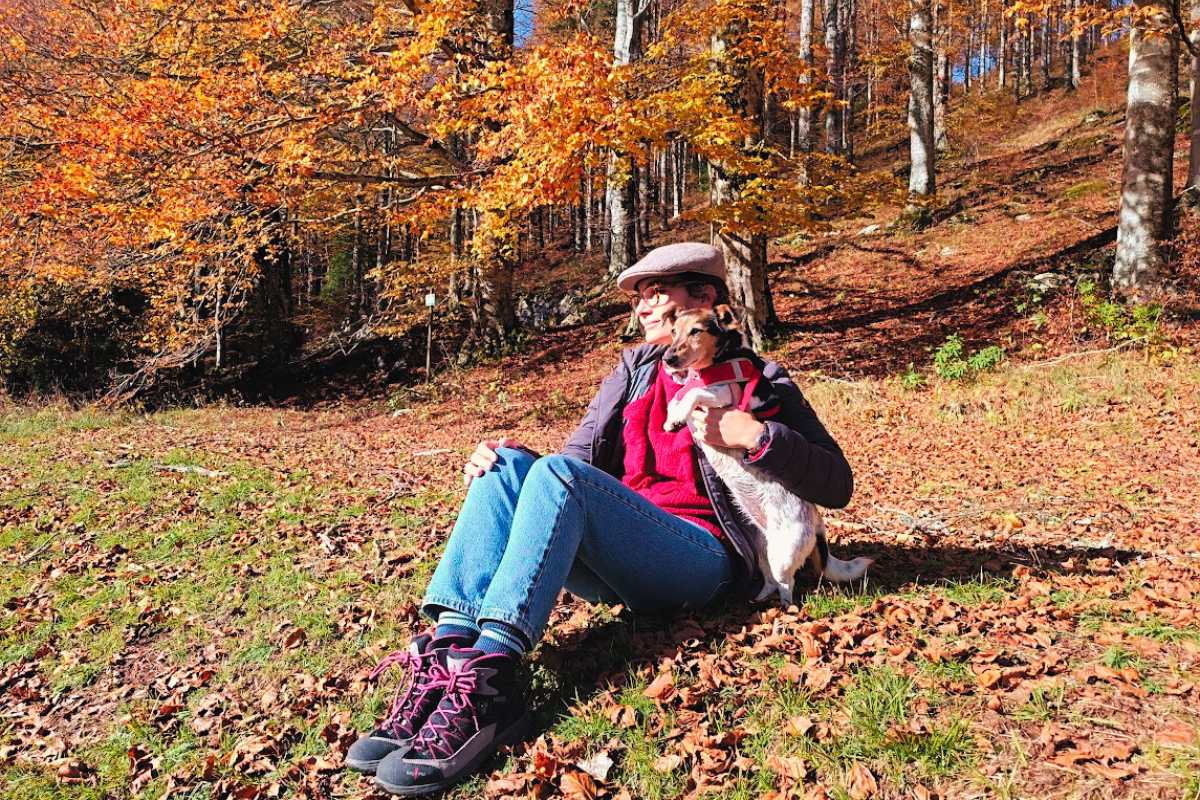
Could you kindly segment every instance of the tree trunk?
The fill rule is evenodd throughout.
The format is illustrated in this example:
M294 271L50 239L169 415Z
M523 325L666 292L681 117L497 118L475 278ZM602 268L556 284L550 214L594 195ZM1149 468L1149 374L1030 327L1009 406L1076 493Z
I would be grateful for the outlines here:
M1175 82L1172 77L1177 73L1177 41L1166 5L1160 2L1145 7L1152 11L1147 21L1150 33L1143 24L1135 25L1130 36L1129 72L1123 170L1116 257L1112 278L1113 287L1134 297L1153 291L1160 285L1163 260L1159 243L1167 234L1172 196L1172 176Z
M989 17L988 1L984 0L982 10L980 25L978 55L978 74L977 89L981 94L985 89L985 77L987 66L987 52Z
M931 40L935 49L934 84L933 94L934 106L934 134L935 150L940 153L947 145L945 118L949 97L950 76L949 71L949 62L945 48L946 40L945 21L940 0L935 0L932 4L932 23L933 35Z
M843 53L842 63L843 69L843 92L846 105L843 111L841 137L844 155L848 162L854 163L854 150L852 136L854 121L854 106L856 91L854 79L856 53L855 46L857 35L856 27L857 5L856 0L840 0L844 15L841 30Z
M732 302L741 310L742 324L753 348L761 347L771 322L767 283L767 237L763 234L747 234L725 220L712 227L711 242L722 250L727 271L726 280ZM757 145L762 136L764 121L761 117L763 106L764 82L760 69L735 54L730 58L722 35L715 36L712 43L714 54L728 56L721 62L721 68L734 79L727 95L727 101L734 112L751 121L753 130L745 142L747 147ZM714 203L718 207L736 200L740 187L749 176L734 173L723 165L709 164L710 190ZM722 34L733 39L742 31L726 29ZM733 26L746 24L733 21Z
M632 160L628 154L612 152L609 158L606 179L606 201L609 211L610 249L608 271L610 276L616 276L636 261L637 248L636 235L636 189ZM641 17L635 15L635 0L617 0L613 60L615 66L629 65L639 58Z
M1024 83L1027 94L1031 95L1035 94L1033 80L1033 22L1032 15L1027 15L1023 38L1023 66L1022 70Z
M805 71L800 78L801 87L806 89L811 83L814 70L813 55L814 0L801 0L801 6L799 26L799 58L804 62ZM806 155L813 151L813 108L807 103L797 111L794 134L795 148L805 155L802 159L799 175L800 185L807 185L809 181L809 159Z
M826 152L835 155L841 155L844 149L841 138L842 128L842 108L839 102L844 99L843 81L844 77L843 61L844 57L844 34L840 27L841 17L840 11L843 0L826 0L825 13L825 43L827 51L827 76L832 97L831 101L827 106L825 122L826 138Z
M1193 55L1190 61L1190 133L1189 168L1187 186L1190 201L1196 204L1200 190L1200 57ZM1200 53L1200 0L1193 0L1191 8L1191 18L1192 28L1190 39L1194 50Z
M671 154L673 161L672 173L674 178L672 197L672 219L676 219L681 215L684 203L686 171L686 141L681 139L673 143Z
M637 205L639 234L638 239L638 252L644 252L647 248L650 235L651 203L651 170L653 162L649 150L650 146L646 145L646 159L643 166L639 166L638 177L638 196Z
M513 291L513 278L516 262L513 254L505 244L498 242L482 242L475 264L475 283L477 302L474 323L474 333L497 345L507 341L517 329ZM494 56L503 59L511 57L513 42L513 0L485 0L482 7L483 15L491 33L499 39ZM474 209L474 236L480 235L478 224L479 209Z
M1009 51L1010 47L1008 31L1009 27L1008 19L1004 12L1006 4L1002 2L1000 10L999 35L999 47L997 87L1002 88L1007 87Z
M1052 40L1052 18L1050 8L1046 8L1045 14L1043 22L1042 39L1042 57L1041 62L1043 77L1043 84L1048 89L1051 83L1051 77L1053 62L1053 56L1054 48Z
M911 48L908 65L910 80L910 92L908 108L908 124L910 132L910 168L909 191L912 195L928 196L935 192L935 161L933 111L933 56L931 48L931 21L930 0L912 0L909 33Z
M968 21L965 34L965 42L963 50L963 56L964 94L970 91L972 83L971 59L974 36L974 30L972 25ZM911 37L911 27L910 29L910 39Z
M1069 20L1072 30L1070 41L1070 52L1069 85L1071 90L1077 90L1080 86L1082 75L1083 45L1083 37L1077 30L1076 18L1080 4L1080 0L1070 0L1071 16Z

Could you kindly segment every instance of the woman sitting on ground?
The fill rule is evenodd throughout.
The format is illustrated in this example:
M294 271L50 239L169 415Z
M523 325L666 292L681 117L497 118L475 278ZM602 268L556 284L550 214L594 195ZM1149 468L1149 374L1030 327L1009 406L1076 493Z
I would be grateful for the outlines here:
M605 380L560 454L540 456L510 438L481 442L462 471L470 489L420 608L436 625L379 665L403 664L411 674L378 729L356 741L347 755L348 767L375 775L379 787L408 797L438 792L476 771L499 746L518 742L529 732L530 712L517 667L539 640L561 589L592 602L620 603L635 613L695 610L733 591L751 598L761 585L750 537L725 488L693 442L691 430L663 431L667 403L679 386L659 361L672 336L670 319L677 310L711 307L728 301L723 258L719 249L699 242L658 247L618 277L618 287L631 293L646 344L623 352L620 363ZM745 451L745 458L813 503L834 508L846 505L852 492L852 471L841 451L782 367L766 361L761 368L780 402L779 411L765 422L735 409L698 410L695 418L705 439L713 445Z

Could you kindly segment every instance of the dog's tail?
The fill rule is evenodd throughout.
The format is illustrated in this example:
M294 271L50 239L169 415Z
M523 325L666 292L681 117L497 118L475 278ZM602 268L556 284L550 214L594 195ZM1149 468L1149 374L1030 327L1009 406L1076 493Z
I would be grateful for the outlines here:
M841 583L850 582L860 579L874 562L872 558L860 557L847 561L831 556L824 529L818 531L816 545L809 556L809 560L818 577L825 577L832 581Z

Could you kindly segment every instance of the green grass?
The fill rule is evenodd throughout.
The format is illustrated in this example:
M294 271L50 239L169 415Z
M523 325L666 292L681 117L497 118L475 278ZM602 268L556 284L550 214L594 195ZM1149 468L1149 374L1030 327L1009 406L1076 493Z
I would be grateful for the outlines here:
M918 667L922 673L929 676L942 683L963 684L974 680L974 676L968 663L960 661L931 661L927 659L923 659L918 663Z
M1157 616L1149 616L1128 628L1128 632L1132 635L1150 638L1163 643L1177 643L1183 641L1200 642L1200 629L1192 626L1180 628L1169 624Z
M1067 188L1063 193L1063 199L1070 201L1096 194L1106 192L1110 190L1110 186L1109 182L1105 180L1096 179L1082 181Z
M882 595L875 591L857 592L846 588L827 586L821 591L811 594L804 600L803 609L811 618L824 618L837 616L869 606Z
M1046 722L1054 718L1058 711L1064 707L1065 686L1056 684L1051 686L1038 686L1033 689L1028 700L1022 705L1014 710L1012 716L1019 721L1029 721Z
M1108 668L1117 670L1129 667L1137 668L1141 662L1140 658L1136 654L1129 650L1118 645L1112 645L1105 650L1100 659L1101 663Z
M206 648L215 645L223 658L205 686L182 693L189 708L210 690L253 699L304 674L316 676L354 664L368 646L396 642L400 623L385 616L365 630L344 631L350 606L395 608L416 594L411 578L363 582L378 568L372 548L353 549L340 557L314 556L311 530L333 528L368 512L361 491L329 481L319 485L302 471L283 474L202 449L170 448L156 455L60 457L60 440L145 419L52 407L31 413L10 410L0 417L0 466L17 478L0 499L0 508L34 515L0 529L0 546L18 555L0 568L0 603L31 602L23 614L0 616L0 667L33 659L51 697L89 691L95 703L116 702L102 730L73 755L95 769L88 786L60 786L53 772L25 764L0 769L0 795L17 798L125 796L129 775L129 748L136 745L160 761L160 777L140 790L139 798L161 795L169 771L200 770L208 747L190 730L188 709L176 715L180 723L163 732L150 723L162 699L117 700L124 654L133 646L166 653L177 668L195 662ZM365 699L349 696L286 716L297 730L279 756L282 766L330 747L320 734L334 712L345 711L364 724L379 711L389 686L372 687ZM387 540L400 543L429 525L431 514L393 513ZM213 476L162 470L161 465L195 465L225 473ZM281 630L303 629L303 646L285 650ZM409 508L433 508L441 497L405 496ZM171 411L171 422L187 427L190 414ZM237 741L224 736L219 747L226 753ZM136 441L136 429L120 439ZM0 730L0 746L12 734Z
M978 606L987 603L997 603L1003 600L1011 594L1014 585L1011 580L989 576L982 576L976 579L945 582L942 592L950 600L963 606Z

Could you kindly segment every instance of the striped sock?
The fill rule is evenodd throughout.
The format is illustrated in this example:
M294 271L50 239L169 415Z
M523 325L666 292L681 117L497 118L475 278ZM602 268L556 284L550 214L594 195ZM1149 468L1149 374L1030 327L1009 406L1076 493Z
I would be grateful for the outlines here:
M456 611L447 609L438 614L435 632L435 638L450 637L456 637L472 644L480 634L480 628L477 622L471 617Z
M495 653L506 654L518 658L530 649L524 634L514 626L499 621L489 620L483 623L479 637L473 647L486 653Z

